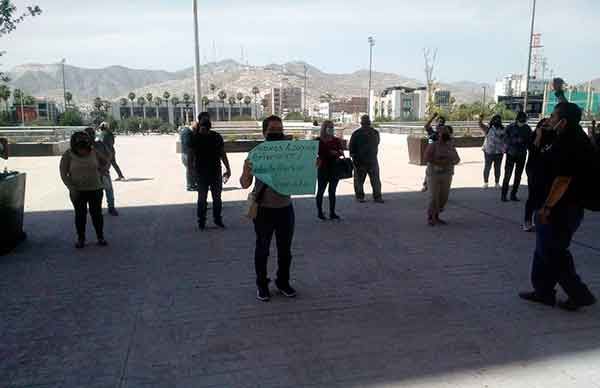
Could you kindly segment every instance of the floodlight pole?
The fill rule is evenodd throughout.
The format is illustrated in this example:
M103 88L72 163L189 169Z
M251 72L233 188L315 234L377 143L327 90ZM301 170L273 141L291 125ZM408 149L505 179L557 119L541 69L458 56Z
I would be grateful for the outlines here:
M524 105L523 110L527 115L528 96L529 98L530 80L531 64L532 58L533 40L535 24L536 4L536 0L533 0L532 8L531 25L529 45L528 63L527 68L525 91L524 101Z
M373 48L375 45L375 41L374 39L371 35L368 39L370 50L370 57L369 74L369 78L368 99L368 106L369 114L370 116L371 106L371 99L372 79L372 64L373 52Z
M202 98L201 95L200 57L199 38L198 13L198 0L193 0L194 24L195 53L195 64L194 68L195 82L195 103L196 117L201 111Z

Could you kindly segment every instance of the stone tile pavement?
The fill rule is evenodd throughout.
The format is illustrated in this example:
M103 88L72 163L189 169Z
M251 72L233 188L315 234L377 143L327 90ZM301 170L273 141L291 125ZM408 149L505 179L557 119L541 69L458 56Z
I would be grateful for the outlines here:
M357 205L352 199L350 182L341 184L339 210L344 219L341 224L317 222L312 198L296 198L297 230L294 246L293 281L300 294L295 301L276 296L267 304L255 300L252 257L254 238L251 225L242 217L246 192L235 187L244 155L232 155L235 173L224 195L227 231L211 229L201 234L194 229L194 195L183 191L183 169L174 149L175 137L118 138L119 163L131 181L114 183L122 217L105 219L110 246L104 250L93 245L81 252L73 249L72 211L58 175L58 158L17 159L9 166L28 172L26 228L30 239L12 254L0 258L0 387L515 387L600 387L600 309L596 307L574 314L521 302L515 292L528 287L528 274L534 237L519 230L523 204L500 204L497 191L480 189L482 164L480 150L463 150L446 216L451 225L432 229L425 225L426 195L417 192L423 178L423 167L408 166L403 137L386 134L381 156L386 205ZM600 217L591 214L577 236L573 249L580 273L596 292L600 292Z

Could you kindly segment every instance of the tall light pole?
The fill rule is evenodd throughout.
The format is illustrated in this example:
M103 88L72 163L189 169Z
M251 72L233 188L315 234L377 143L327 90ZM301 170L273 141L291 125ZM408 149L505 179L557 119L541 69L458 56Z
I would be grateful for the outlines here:
M533 41L535 24L536 4L536 0L533 0L532 8L531 25L529 44L529 49L527 69L526 80L525 92L524 101L524 107L523 109L526 114L527 112L530 79L531 65L532 57Z
M482 86L483 90L483 95L482 110L485 110L487 89L487 86L483 85L485 86Z
M66 88L65 71L65 67L66 59L63 58L61 61L62 69L62 73L63 93L63 97L64 107L65 113L67 109L66 92Z
M303 95L304 113L305 117L307 117L309 112L308 113L308 108L306 102L307 102L307 98L306 93L307 95L307 91L308 75L307 77L308 70L306 64L304 64L304 91Z
M369 74L369 78L368 99L368 108L369 114L370 116L371 106L371 100L372 78L372 66L373 48L375 45L375 40L371 35L368 39L369 46L370 50L370 57Z
M195 103L196 117L201 111L201 105L202 101L201 92L200 64L199 34L198 19L198 8L197 4L198 0L193 0L194 26L195 52L195 65L194 69L195 79Z

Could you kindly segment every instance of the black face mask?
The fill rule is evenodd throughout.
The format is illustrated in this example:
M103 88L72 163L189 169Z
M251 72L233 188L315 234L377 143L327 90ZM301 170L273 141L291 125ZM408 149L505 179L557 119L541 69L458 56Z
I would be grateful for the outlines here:
M199 123L200 128L205 128L209 129L211 128L211 124L210 120L202 119Z
M278 132L276 133L269 133L266 138L267 141L280 141L285 139L285 134L284 136L283 132Z
M441 137L442 141L447 142L451 139L451 137L449 133L443 133Z

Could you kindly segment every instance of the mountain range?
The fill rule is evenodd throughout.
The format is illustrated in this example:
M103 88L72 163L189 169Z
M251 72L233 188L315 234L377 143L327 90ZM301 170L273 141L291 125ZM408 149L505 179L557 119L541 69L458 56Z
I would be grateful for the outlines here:
M284 78L292 86L304 87L306 70L307 82L307 100L310 105L318 102L321 95L329 93L336 97L367 96L369 74L368 70L361 70L348 74L328 74L311 65L299 61L282 64L272 64L264 66L252 66L241 64L233 60L225 60L214 63L209 63L201 67L203 94L212 95L208 90L208 84L215 84L219 90L225 90L229 96L241 92L249 96L253 87L258 87L262 96L270 88L279 86ZM194 87L193 67L174 72L132 69L121 66L114 66L98 69L90 69L65 65L65 79L67 91L71 91L75 104L88 104L96 97L113 100L125 97L133 91L138 97L152 92L154 96L162 96L166 90L173 96L180 96L185 92L193 95ZM16 67L9 71L10 85L34 96L54 98L58 101L62 101L62 64L24 64ZM482 100L483 86L488 87L488 96L491 96L492 85L474 82L465 81L453 83L440 84L440 88L450 90L458 102L470 102ZM393 73L373 72L373 89L377 92L387 87L398 86L416 87L424 85L421 81Z

